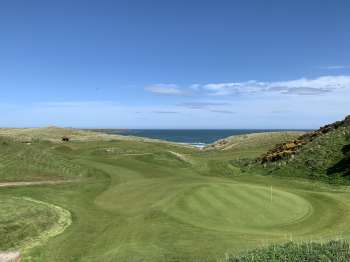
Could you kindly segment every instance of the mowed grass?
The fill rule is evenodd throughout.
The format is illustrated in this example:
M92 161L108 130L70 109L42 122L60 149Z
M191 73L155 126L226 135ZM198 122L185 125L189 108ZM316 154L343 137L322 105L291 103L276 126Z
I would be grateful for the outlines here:
M170 214L187 223L207 229L211 229L219 231L243 233L267 233L275 227L290 224L307 216L312 212L312 207L310 203L297 195L278 190L272 190L267 187L251 185L247 185L239 183L235 184L223 183L211 183L197 186L193 188L186 194L178 199L175 205L169 205L168 209Z
M74 170L78 170L76 182L56 185L10 188L0 188L0 200L4 197L17 198L29 197L59 206L70 211L72 215L72 223L64 232L33 248L25 253L24 261L183 261L216 261L224 257L225 253L238 254L249 249L263 246L273 243L283 243L291 240L300 241L323 241L342 237L346 239L350 239L350 205L348 201L350 193L346 187L338 187L313 183L303 180L295 180L236 173L236 169L232 166L232 175L224 173L227 154L223 159L220 155L214 160L220 162L215 169L210 163L215 152L201 153L194 149L161 143L149 143L137 141L92 141L88 142L74 142L61 145L54 144L40 145L40 151L56 157L64 167L67 160L66 177L74 180ZM9 168L4 164L2 172L7 173L6 180L16 180L17 172L12 171L14 165L9 162ZM50 179L52 173L47 172L44 179ZM21 237L12 236L20 243ZM9 152L5 159L12 159ZM33 143L32 150L38 154ZM36 166L40 170L42 161ZM49 161L56 161L53 156ZM52 175L52 180L58 177ZM56 169L56 165L50 164Z

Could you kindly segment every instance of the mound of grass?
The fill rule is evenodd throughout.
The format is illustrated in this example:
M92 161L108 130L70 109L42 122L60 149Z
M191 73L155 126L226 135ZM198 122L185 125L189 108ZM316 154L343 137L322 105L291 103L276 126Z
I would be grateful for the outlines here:
M193 156L199 158L199 161L208 160L206 159L214 160L223 161L227 163L219 164L220 165L227 165L229 160L230 161L233 159L254 159L258 157L275 146L277 144L285 142L296 138L305 132L292 131L294 132L269 132L240 135L229 137L218 141L201 150L194 153Z
M205 148L207 150L211 149L230 150L247 150L252 149L256 150L260 148L264 148L264 149L273 147L275 144L294 139L301 135L305 133L301 131L288 131L286 132L268 132L256 133L241 135L232 136L218 141L212 144Z
M268 174L281 176L300 177L305 177L318 180L328 181L334 183L347 183L346 178L348 177L349 163L348 149L350 142L350 126L344 126L316 138L302 147L295 155L275 162L268 162L263 164L259 161L252 161L248 159L242 159L233 161L234 164L241 167L243 171L253 172L261 174Z
M29 144L20 142L7 138L0 138L0 181L21 181L44 180L53 180L69 178L70 179L77 178L87 174L88 170L83 168L76 163L70 160L67 153L67 148L60 148L58 151L62 153L55 152L55 150L51 143L36 141ZM61 151L65 151L64 155Z
M271 164L272 169L269 173L281 175L301 175L313 178L340 179L345 175L341 172L328 172L329 169L344 159L343 147L349 144L350 126L346 127L342 127L338 129L319 137L307 144L291 159Z
M55 209L51 208L47 205L41 203L28 200L29 199L4 197L2 196L0 200L0 250L9 250L17 248L20 248L32 240L37 238L46 231L50 230L59 220L59 215Z
M251 251L244 255L238 256L230 257L225 261L230 262L264 262L268 261L272 262L287 261L295 262L304 261L314 261L327 262L331 261L336 262L343 262L350 261L350 246L348 242L342 241L331 241L326 243L305 243L299 244L294 242L290 242L282 245L273 245L269 247L262 249L258 249Z

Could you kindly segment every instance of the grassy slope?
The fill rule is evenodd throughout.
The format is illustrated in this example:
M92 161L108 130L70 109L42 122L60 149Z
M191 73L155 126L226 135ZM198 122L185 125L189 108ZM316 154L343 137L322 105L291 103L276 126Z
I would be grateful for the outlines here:
M0 137L0 177L2 182L7 181L30 181L34 180L38 181L43 180L67 179L78 178L87 174L88 170L70 161L70 159L65 156L57 154L55 151L66 150L62 146L43 141L38 141L34 142L30 145L19 143L11 139Z
M43 159L33 164L45 179L56 179L57 170L67 170L63 177L75 178L75 173L79 178L79 182L57 185L0 189L0 197L29 197L54 204L69 210L72 214L73 223L64 233L49 240L46 244L32 248L24 261L207 261L215 261L228 251L233 253L271 243L283 242L291 238L299 240L317 240L330 239L340 236L349 237L350 206L347 200L350 196L347 188L343 188L314 184L303 181L292 181L281 178L254 176L235 176L225 177L226 168L213 167L211 160L226 166L230 150L201 151L162 143L148 143L130 140L115 140L117 141L73 142L64 145L39 142L27 146L14 142L7 145L6 154L1 154L9 161L25 166L34 154L36 159ZM2 164L0 179L17 180L20 172L13 172L13 165ZM241 154L234 149L235 157L255 157L267 144L256 149L240 146ZM28 179L38 180L33 170L33 177L24 177ZM20 161L16 156L21 153Z
M255 172L262 173L266 173L283 176L296 176L327 180L334 182L337 180L342 183L348 181L343 179L348 177L349 163L348 148L350 144L350 126L343 127L321 136L317 138L313 141L305 145L293 158L267 164L263 169L261 164L254 165Z
M202 173L202 175L217 176L232 176L241 174L240 168L238 168L230 162L234 159L254 159L270 149L276 144L294 139L303 134L303 132L299 132L270 132L251 134L234 136L224 139L225 144L220 143L221 140L209 146L204 150L193 153L191 156L197 160L200 164L196 166L196 170Z
M22 245L29 240L39 236L45 231L49 230L55 223L58 219L58 214L46 206L20 198L2 197L0 200L0 246L2 250L7 250L14 249Z
M288 141L296 138L301 135L305 133L301 131L283 131L279 132L268 132L256 133L241 135L231 136L224 139L218 141L206 147L206 149L217 149L226 151L228 150L235 151L243 149L247 150L251 149L253 151L258 150L256 149L262 148L266 150L266 148L270 149L272 147L277 143L284 141Z
M107 139L105 140L111 139L111 136L100 133L91 132L87 131L83 131L75 129L69 129L54 127L48 127L44 128L0 128L0 135L14 138L20 141L26 141L39 140L37 139L43 140L47 140L57 142L59 142L63 136L67 136L71 139L74 140L87 141L99 139L100 140Z

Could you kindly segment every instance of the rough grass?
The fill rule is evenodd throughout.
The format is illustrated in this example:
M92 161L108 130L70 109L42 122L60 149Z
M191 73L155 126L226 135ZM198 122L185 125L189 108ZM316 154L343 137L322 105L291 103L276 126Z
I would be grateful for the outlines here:
M8 161L0 167L0 180L14 180L21 176L10 167L18 165L24 169L42 171L41 176L48 178L62 170L64 176L74 177L79 175L79 183L15 188L4 188L0 190L0 200L4 196L14 198L28 197L58 206L70 211L72 215L72 224L63 233L51 238L47 241L28 250L24 256L25 261L45 262L50 261L215 261L228 251L237 254L248 249L271 243L283 243L290 239L301 241L315 240L329 240L341 236L349 240L350 224L350 206L348 202L350 194L347 188L314 184L307 181L293 181L281 178L257 176L249 174L242 175L237 167L230 165L227 152L214 150L206 152L164 143L146 143L141 141L121 140L110 141L71 142L63 144L36 142L29 145L8 141L8 148L0 147L2 159ZM253 157L265 146L256 149L243 150L242 155ZM12 236L14 244L22 242L22 236L14 234ZM36 180L35 172L25 178ZM239 152L232 151L236 157L241 156ZM230 168L234 175L229 174L226 167Z
M29 145L17 142L11 139L1 138L0 136L0 181L21 181L44 180L50 180L79 178L80 177L87 174L88 170L84 169L80 166L72 161L68 158L55 153L53 149L55 148L53 144L46 142L42 142L38 141L34 142Z
M268 132L256 133L241 135L231 136L227 138L218 141L205 148L208 150L215 149L224 150L222 151L229 150L233 151L242 150L256 150L260 148L264 149L273 147L276 144L282 141L287 141L295 139L306 132L299 131L286 131L288 132L282 131L284 132Z
M19 249L23 250L34 246L44 242L50 237L57 235L63 231L70 223L70 214L61 208L44 202L35 200L28 198L18 198L1 196L0 203L0 250L12 250Z
M285 244L281 245L273 245L269 247L262 249L258 249L251 251L246 254L239 256L228 257L225 261L230 262L264 262L269 261L273 262L286 261L296 262L303 261L314 261L327 262L331 261L336 262L346 262L350 260L350 247L348 242L342 241L332 241L325 243L301 243L289 242Z

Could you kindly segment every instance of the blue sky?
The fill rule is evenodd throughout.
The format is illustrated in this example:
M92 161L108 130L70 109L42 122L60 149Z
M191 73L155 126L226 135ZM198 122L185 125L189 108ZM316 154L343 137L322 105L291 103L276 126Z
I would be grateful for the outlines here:
M150 128L316 128L320 125L340 119L350 113L350 1L288 0L246 1L215 0L210 1L184 0L169 1L103 0L48 1L30 0L0 0L0 108L1 112L0 127L28 127L54 125L79 127Z

